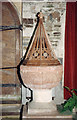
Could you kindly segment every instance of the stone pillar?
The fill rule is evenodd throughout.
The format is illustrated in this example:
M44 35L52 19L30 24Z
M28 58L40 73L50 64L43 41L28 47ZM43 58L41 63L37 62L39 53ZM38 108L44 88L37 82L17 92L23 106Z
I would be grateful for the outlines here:
M52 100L52 90L50 89L34 89L33 92L33 101L36 102L51 102Z

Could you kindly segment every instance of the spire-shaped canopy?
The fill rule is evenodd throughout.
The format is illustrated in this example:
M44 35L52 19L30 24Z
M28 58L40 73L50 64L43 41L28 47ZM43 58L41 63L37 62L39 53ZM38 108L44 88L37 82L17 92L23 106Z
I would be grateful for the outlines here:
M24 65L35 66L46 66L59 65L60 63L56 57L54 53L52 48L51 47L50 42L48 38L48 34L47 36L43 23L43 15L41 11L38 16L39 18L39 22L35 32L35 34L30 45L26 55L25 59L23 63Z

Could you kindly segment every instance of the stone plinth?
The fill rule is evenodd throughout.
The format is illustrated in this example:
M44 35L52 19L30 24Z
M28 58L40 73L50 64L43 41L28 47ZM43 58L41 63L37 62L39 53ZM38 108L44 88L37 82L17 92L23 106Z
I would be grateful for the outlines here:
M52 90L50 89L33 89L33 101L32 102L28 104L28 114L35 115L37 114L40 115L42 114L43 115L47 114L48 115L52 113L52 112L56 112L57 110L56 106L52 100Z
M57 112L57 110L56 106L53 101L51 102L46 103L48 102L40 102L42 103L38 102L33 102L29 103L28 108L28 114L33 115L49 115L55 112Z

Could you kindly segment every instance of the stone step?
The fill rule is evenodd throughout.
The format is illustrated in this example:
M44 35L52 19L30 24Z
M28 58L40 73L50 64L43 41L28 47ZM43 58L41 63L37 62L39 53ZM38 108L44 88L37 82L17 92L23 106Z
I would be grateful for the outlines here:
M6 117L11 116L20 116L21 105L19 104L0 104L0 116L8 116Z
M20 104L22 102L19 100L3 100L1 101L0 99L0 104Z
M20 104L3 104L1 105L0 106L1 108L2 106L2 112L7 112L5 111L10 112L19 112L20 110ZM1 109L0 108L0 110L1 110Z

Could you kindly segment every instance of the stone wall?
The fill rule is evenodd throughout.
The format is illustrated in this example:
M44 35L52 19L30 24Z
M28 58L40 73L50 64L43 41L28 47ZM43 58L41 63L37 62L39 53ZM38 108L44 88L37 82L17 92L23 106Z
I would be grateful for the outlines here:
M24 54L29 42L34 30L35 26L37 22L37 18L36 15L41 9L44 16L44 19L43 20L44 26L48 35L50 41L57 57L59 58L63 58L64 48L64 35L65 19L66 3L64 2L24 2L23 5L23 28L24 26L23 33L23 56Z
M13 4L14 5L16 10L17 10L18 15L20 19L21 22L22 20L21 18L22 14L22 0L17 0L19 1L13 0L11 0Z

